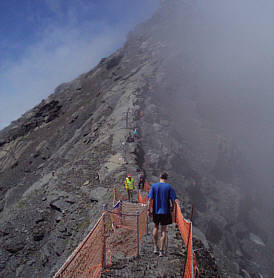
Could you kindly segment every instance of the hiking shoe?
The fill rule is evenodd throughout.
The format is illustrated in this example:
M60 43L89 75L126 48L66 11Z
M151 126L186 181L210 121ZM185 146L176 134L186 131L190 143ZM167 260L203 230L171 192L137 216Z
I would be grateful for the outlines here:
M164 252L165 251L161 250L159 252L159 257L163 257L164 256Z
M159 252L159 251L158 247L154 247L154 251L153 252L154 254L158 254Z

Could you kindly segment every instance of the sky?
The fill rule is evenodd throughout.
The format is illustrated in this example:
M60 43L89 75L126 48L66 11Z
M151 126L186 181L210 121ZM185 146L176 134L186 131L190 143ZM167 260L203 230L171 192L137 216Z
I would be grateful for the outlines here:
M0 5L0 130L51 94L57 86L64 82L68 82L81 74L90 70L104 57L109 55L122 46L125 41L127 33L137 24L149 18L158 7L161 0L37 0L1 0Z

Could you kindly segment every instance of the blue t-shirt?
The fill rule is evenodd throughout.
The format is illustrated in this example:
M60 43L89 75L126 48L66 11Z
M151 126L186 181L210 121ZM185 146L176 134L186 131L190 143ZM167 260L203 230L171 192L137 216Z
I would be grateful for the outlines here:
M149 192L148 197L149 199L153 199L153 212L156 214L168 214L170 211L170 202L169 200L175 201L176 199L176 194L171 185L167 183L163 183L160 182L153 184Z

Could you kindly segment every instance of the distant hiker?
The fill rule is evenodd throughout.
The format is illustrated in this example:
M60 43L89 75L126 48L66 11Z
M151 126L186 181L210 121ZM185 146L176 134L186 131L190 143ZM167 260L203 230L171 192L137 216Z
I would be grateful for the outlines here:
M130 143L135 141L134 138L134 136L129 132L128 136L127 137L126 142Z
M138 134L137 129L136 127L133 131L133 136L134 138L138 138Z
M125 181L125 189L126 189L128 194L128 198L129 202L132 202L133 200L133 190L135 187L134 180L131 176L129 173Z
M154 225L153 234L154 249L154 253L159 255L161 258L164 254L164 249L166 238L166 231L167 225L172 224L172 218L171 213L175 207L176 194L174 190L171 185L167 183L168 175L165 171L160 177L160 182L153 184L149 192L148 197L149 198L148 203L148 208L150 208L151 203L153 200L153 211L152 213ZM160 251L158 247L158 236L159 224L161 224L161 230ZM151 216L150 209L148 211L149 216ZM170 206L170 202L173 204Z
M145 182L146 179L145 174L146 173L142 172L139 178L138 190L139 189L144 190L144 186Z

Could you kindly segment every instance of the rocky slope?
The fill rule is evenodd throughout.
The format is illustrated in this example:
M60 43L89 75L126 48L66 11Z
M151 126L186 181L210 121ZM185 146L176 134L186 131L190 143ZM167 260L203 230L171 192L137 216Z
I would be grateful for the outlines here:
M237 145L220 130L214 121L204 116L204 106L194 81L193 70L196 66L195 52L202 46L195 44L195 37L184 37L185 28L192 28L195 32L196 9L182 1L167 1L149 21L138 26L130 33L124 46L109 57L103 59L95 68L72 81L59 86L52 95L0 132L0 277L51 277L94 224L101 214L103 203L111 203L113 185L123 188L123 180L128 172L137 178L140 170L144 169L150 182L155 182L163 169L169 172L170 180L184 204L187 214L193 202L195 207L194 223L196 233L204 242L212 247L222 277L273 277L273 238L271 222L267 232L260 227L266 223L259 217L261 208L254 206L255 189L248 187L253 181L251 171ZM128 134L137 127L139 138L133 142L127 142ZM180 41L173 35L180 34ZM175 16L180 12L180 17Z

